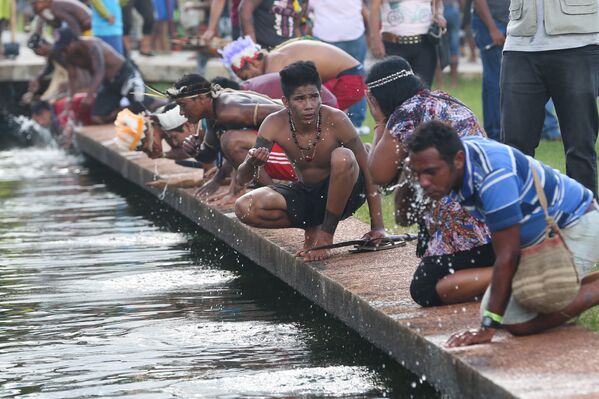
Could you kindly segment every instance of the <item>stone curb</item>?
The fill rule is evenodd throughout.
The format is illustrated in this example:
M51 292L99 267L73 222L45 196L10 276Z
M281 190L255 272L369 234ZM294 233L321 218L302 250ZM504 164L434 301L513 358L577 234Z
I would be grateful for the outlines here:
M77 142L82 152L108 166L128 180L156 195L176 210L288 284L307 298L333 315L416 374L424 377L447 398L504 398L599 397L599 340L596 334L577 326L570 326L532 337L515 338L501 332L493 344L448 350L442 346L452 332L478 325L478 305L474 303L426 309L419 307L411 301L407 287L418 261L413 254L413 247L349 256L337 252L329 261L307 264L293 256L293 251L300 246L303 236L298 229L253 229L238 221L230 210L217 210L194 198L192 189L148 189L143 183L154 179L157 169L161 174L190 172L168 160L150 160L141 153L119 153L114 145L107 142L114 135L110 126L86 127L77 134ZM354 238L368 230L368 226L354 218L341 223L336 237L338 241Z

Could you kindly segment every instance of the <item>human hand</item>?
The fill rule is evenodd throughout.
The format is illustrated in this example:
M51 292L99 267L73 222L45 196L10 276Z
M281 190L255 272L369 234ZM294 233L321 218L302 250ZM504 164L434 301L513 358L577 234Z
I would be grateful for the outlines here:
M220 186L220 182L216 179L213 177L212 179L207 182L201 187L198 189L194 195L199 198L204 199L214 193L218 190Z
M259 147L261 148L251 148L248 152L250 162L255 166L263 166L267 161L270 153L268 149L263 147Z
M216 167L211 167L210 169L204 172L204 178L207 179L212 179L218 171L218 168Z
M362 239L368 241L368 245L371 246L376 246L380 245L382 241L387 235L384 229L385 228L375 228L363 235Z
M216 34L216 31L213 29L208 28L200 37L200 43L208 44L214 38Z
M371 51L374 57L377 58L383 58L385 55L385 50L383 42L380 33L376 33L372 35L371 34L370 43Z
M31 103L33 100L34 95L33 92L29 91L28 90L21 98L21 103L25 105L31 104Z
M385 125L385 116L378 103L377 99L370 92L366 92L366 98L369 109L372 116L375 122L375 125Z
M437 14L433 16L433 20L442 28L445 30L447 26L447 22L443 15L439 14Z
M494 45L500 47L504 45L506 38L504 34L496 27L495 27L489 31L491 38L492 41Z
M28 91L32 93L36 92L39 88L39 83L38 81L34 79L35 80L31 80L28 85Z
M193 136L189 136L183 141L182 148L189 156L194 158L198 155L201 145L201 140L199 136L200 135L191 135Z
M472 329L462 332L453 334L446 343L446 346L451 348L491 342L491 340L496 330L492 328L481 328L476 329Z
M111 15L107 17L107 20L110 25L113 25L115 22L115 17L112 15Z

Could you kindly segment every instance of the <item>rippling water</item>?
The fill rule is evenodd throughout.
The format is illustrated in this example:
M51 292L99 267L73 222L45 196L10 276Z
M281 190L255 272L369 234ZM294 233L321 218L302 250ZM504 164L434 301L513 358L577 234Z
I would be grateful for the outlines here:
M436 397L435 392L418 377L414 376L273 277L150 198L95 163L90 169L81 159L57 150L43 149L0 151L0 397L48 398L103 397L177 398L298 397Z

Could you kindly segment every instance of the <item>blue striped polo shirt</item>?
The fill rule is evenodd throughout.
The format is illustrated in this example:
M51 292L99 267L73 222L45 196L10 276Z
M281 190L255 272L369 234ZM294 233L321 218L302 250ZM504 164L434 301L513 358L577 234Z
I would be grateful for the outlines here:
M577 221L585 212L593 199L592 192L571 178L528 156L516 149L489 139L475 136L462 137L466 159L462 184L459 190L449 193L451 197L462 204L463 208L477 218L484 221L492 232L502 230L515 224L520 224L520 238L521 246L525 247L540 241L543 235L546 224L543 210L539 203L533 180L531 165L535 168L544 188L548 203L549 214L554 218L560 228L565 228Z

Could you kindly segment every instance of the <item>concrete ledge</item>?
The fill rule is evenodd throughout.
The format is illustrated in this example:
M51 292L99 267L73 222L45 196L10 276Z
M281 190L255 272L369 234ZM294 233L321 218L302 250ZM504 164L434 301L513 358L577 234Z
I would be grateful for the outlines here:
M132 59L138 66L145 79L150 82L174 82L187 73L195 73L197 68L196 63L196 53L191 51L179 51L166 55L158 55L150 57L139 56L138 52L133 52ZM43 68L45 64L45 58L37 56L26 46L20 46L20 54L16 59L12 60L5 59L0 61L0 82L15 82L32 80ZM206 65L205 76L209 80L219 75L228 76L227 71L218 58L211 58Z
M350 255L340 249L326 262L306 264L292 255L303 241L303 233L297 229L266 230L249 228L237 220L231 210L212 208L194 198L192 189L149 189L143 184L161 175L193 173L169 160L151 160L141 153L121 153L110 140L113 136L112 126L86 127L76 135L79 146L84 153L108 166L127 179L155 195L204 229L213 234L276 276L333 315L416 374L423 377L446 396L454 398L599 398L599 336L576 325L565 326L537 336L515 338L506 333L499 333L493 344L448 350L442 346L452 332L478 325L478 305L474 303L425 309L413 303L409 295L409 281L418 261L411 246L382 252ZM336 237L338 241L359 237L369 227L353 218L340 224Z

